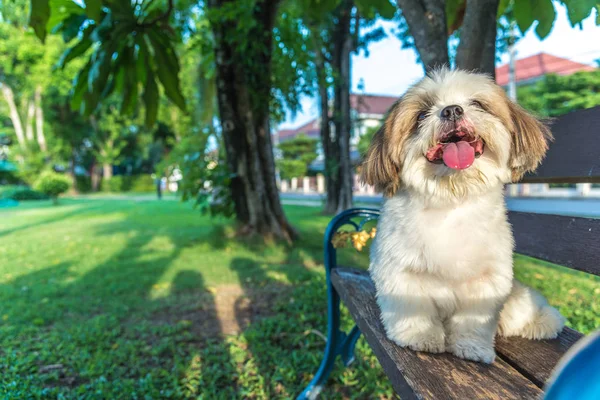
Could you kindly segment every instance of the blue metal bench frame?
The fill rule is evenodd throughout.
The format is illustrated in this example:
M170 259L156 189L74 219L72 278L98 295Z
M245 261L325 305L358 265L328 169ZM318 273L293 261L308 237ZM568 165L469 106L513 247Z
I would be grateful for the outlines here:
M299 400L314 399L319 395L333 368L338 354L347 368L354 360L354 351L356 343L361 333L356 325L347 333L340 329L340 298L331 281L331 270L337 267L337 252L331 241L335 234L342 226L349 225L357 231L361 230L367 222L377 219L380 215L380 210L369 208L354 208L342 212L332 219L327 228L324 239L324 264L326 272L326 279L328 303L328 317L327 340L324 357L318 370L311 382L297 398Z

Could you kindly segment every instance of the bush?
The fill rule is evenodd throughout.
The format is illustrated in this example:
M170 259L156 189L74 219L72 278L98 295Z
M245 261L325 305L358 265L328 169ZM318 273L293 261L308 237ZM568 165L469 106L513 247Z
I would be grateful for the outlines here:
M76 177L76 188L79 193L90 193L92 190L92 184L91 177L87 176L79 175L77 176Z
M134 179L132 179L130 189L133 192L145 193L148 192L153 192L156 190L156 186L154 178L153 179L151 175L145 174L138 175L132 176L130 177Z
M151 175L144 174L140 175L118 175L114 176L109 180L102 182L102 191L109 192L139 192L137 193L152 192L155 190L155 185L154 180Z
M47 200L48 196L43 193L34 190L25 186L21 186L12 185L8 186L0 187L0 199L9 199L18 201L31 200Z
M51 171L48 171L41 174L35 185L35 189L45 194L51 198L55 204L57 204L59 195L65 193L69 189L71 182L69 178L65 176Z

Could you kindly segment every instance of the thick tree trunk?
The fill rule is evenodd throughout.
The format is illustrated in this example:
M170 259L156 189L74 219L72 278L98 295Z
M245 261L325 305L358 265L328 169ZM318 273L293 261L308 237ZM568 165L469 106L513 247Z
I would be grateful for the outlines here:
M268 238L280 238L290 241L296 237L296 233L287 220L280 201L275 179L275 169L269 123L269 113L272 43L273 39L272 32L278 2L273 0L258 0L255 6L254 14L256 25L250 34L254 43L252 45L232 43L232 32L238 29L237 21L231 19L217 18L211 22L215 39L215 58L217 69L218 106L225 145L228 166L233 175L230 186L237 219L241 226L241 234L258 234ZM221 6L234 0L211 0L208 5L216 14Z
M426 71L440 66L449 65L448 48L447 42L448 38L446 17L444 0L397 0L397 4L401 9L415 43L417 49ZM478 1L469 1L466 3L478 3Z
M333 36L333 69L336 76L334 95L334 108L333 117L335 129L335 139L331 144L336 147L337 174L337 186L335 210L338 213L352 207L352 167L350 157L351 114L350 105L350 56L353 46L353 42L350 30L353 5L352 1L345 0L340 7L339 12Z
M23 150L26 146L24 132L21 120L14 98L14 94L11 88L5 84L0 83L0 87L3 93L5 99L9 107L9 112L11 121L19 144Z
M44 132L44 115L42 105L42 89L38 86L35 91L35 95L34 99L35 103L35 113L36 125L37 141L41 151L43 152L47 152L47 145Z
M35 106L32 100L28 102L26 121L26 125L25 129L26 135L26 140L30 143L34 141L34 127L33 122L35 114Z
M456 58L456 64L458 68L469 70L475 70L486 73L495 78L495 48L497 29L496 20L499 0L479 0L475 1L467 1L467 3L463 24L461 28L460 41L457 51Z

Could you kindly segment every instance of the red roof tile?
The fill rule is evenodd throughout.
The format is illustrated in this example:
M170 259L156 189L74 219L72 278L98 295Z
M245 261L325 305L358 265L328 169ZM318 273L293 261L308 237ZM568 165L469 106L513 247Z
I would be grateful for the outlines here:
M537 78L550 73L562 75L569 75L581 71L590 71L595 69L594 67L545 53L538 54L515 61L516 81L525 81ZM496 68L496 81L499 85L503 86L508 84L509 75L509 65L506 64Z

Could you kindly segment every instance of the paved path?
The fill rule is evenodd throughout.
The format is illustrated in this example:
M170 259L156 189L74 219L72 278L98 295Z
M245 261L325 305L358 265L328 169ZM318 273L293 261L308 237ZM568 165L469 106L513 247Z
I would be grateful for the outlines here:
M571 199L541 198L507 198L507 205L509 209L513 211L534 212L538 213L594 217L600 217L600 199L581 199L583 198ZM284 204L311 206L316 207L321 205L323 201L323 197L316 194L281 193L281 198ZM380 207L382 199L382 196L355 196L354 199L356 204L363 205L367 205L373 207Z

